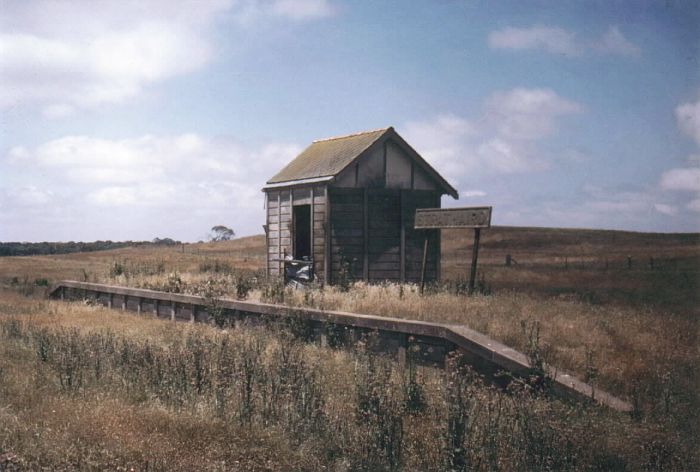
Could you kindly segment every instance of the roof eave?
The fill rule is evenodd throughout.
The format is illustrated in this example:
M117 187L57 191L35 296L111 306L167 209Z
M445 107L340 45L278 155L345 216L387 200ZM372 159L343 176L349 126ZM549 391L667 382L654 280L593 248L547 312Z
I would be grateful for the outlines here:
M294 180L278 182L267 182L262 189L262 191L270 190L274 189L292 187L301 186L318 183L326 183L334 180L335 176L322 176L318 177L310 178Z

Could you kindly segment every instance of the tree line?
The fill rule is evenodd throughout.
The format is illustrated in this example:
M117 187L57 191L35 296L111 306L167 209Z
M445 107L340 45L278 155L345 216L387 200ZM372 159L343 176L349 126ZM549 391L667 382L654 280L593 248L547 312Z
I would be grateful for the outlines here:
M146 246L150 245L163 246L169 246L182 244L181 242L168 238L155 238L151 241L122 241L100 240L92 242L39 242L35 243L27 242L0 242L0 257L5 256L20 256L41 255L62 254L80 252L85 252L117 249L132 246Z

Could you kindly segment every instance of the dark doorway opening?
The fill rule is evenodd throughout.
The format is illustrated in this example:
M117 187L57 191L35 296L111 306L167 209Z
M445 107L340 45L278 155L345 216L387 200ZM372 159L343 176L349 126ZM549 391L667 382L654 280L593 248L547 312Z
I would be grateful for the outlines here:
M294 250L293 257L298 260L305 258L311 259L311 205L300 205L293 207L294 245Z

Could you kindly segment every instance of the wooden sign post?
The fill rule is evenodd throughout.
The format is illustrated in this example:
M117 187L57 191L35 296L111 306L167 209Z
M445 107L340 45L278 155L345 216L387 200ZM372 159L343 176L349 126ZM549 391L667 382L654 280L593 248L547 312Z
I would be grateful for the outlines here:
M472 293L475 287L480 236L480 229L490 227L492 207L461 207L463 208L433 209L416 209L414 229L474 228L474 240L469 281L469 292ZM421 293L423 292L427 258L427 251L428 245L426 236L425 240L421 274Z

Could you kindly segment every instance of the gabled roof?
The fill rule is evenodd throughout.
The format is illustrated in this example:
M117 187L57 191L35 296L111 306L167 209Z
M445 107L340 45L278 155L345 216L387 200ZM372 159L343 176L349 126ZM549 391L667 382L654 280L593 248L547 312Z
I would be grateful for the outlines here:
M437 181L447 194L457 198L457 191L448 183L409 145L398 134L392 127L385 128L325 139L315 141L267 182L265 189L309 183L330 181L359 158L376 142L387 135L397 140L406 150L411 157L432 177Z

